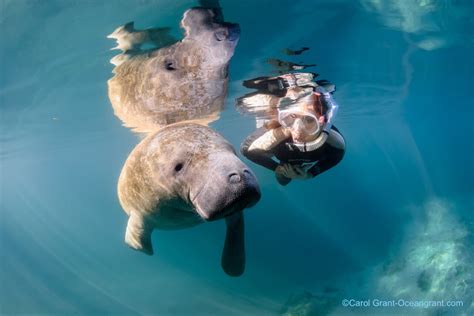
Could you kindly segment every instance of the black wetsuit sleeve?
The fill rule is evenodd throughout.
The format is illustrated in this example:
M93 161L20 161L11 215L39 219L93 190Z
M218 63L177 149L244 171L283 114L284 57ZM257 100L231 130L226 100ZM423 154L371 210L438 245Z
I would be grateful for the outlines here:
M272 159L274 155L273 151L255 150L249 151L249 148L255 140L262 136L266 132L269 130L264 127L258 129L247 137L241 145L240 151L245 157L254 162L273 171L278 167L279 163Z
M259 90L262 93L267 93L275 95L282 97L286 94L286 89L281 79L277 77L260 77L252 79L243 81L243 86L250 88Z
M266 82L269 80L269 77L258 77L256 78L243 81L243 86L247 88L262 90L266 90L267 88Z
M320 155L321 159L318 159L317 163L307 171L314 177L322 173L338 164L343 158L345 153L345 149L341 149L334 147L327 143L323 145L324 147L324 152ZM338 130L333 127L333 129Z

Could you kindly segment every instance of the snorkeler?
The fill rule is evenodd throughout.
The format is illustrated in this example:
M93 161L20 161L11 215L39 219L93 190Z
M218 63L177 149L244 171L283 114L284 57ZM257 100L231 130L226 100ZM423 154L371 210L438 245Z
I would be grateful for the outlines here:
M333 167L341 161L344 155L345 149L344 139L337 129L333 125L334 118L337 112L338 106L331 94L322 86L315 84L311 93L300 99L295 103L283 110L278 110L278 116L277 120L270 121L246 138L241 147L242 154L252 161L274 171L278 182L282 185L286 185L293 179L310 179ZM285 80L289 92L299 85L289 80ZM279 162L275 161L273 157L277 158Z

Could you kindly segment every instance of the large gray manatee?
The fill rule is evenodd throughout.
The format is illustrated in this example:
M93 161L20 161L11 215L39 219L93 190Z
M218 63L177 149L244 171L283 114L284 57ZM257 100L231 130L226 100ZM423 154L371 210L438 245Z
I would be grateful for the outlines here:
M124 241L131 247L147 254L153 254L151 236L154 229L172 230L191 227L201 223L226 218L227 230L222 257L222 267L227 274L237 276L243 273L245 265L244 226L242 210L252 206L260 199L260 190L255 176L245 164L237 157L233 148L223 137L208 127L192 123L176 123L168 126L148 136L137 145L131 153L125 163L118 181L118 194L121 205L129 217Z
M205 8L192 8L185 12L181 22L185 35L181 41L166 47L144 51L137 49L141 41L154 39L156 32L164 29L152 29L148 31L136 31L130 23L118 29L108 37L117 39L121 49L132 48L111 60L116 66L112 72L116 75L108 81L108 94L116 116L120 118L126 126L140 132L149 132L166 125L182 121L199 120L206 124L217 119L224 105L228 81L228 65L238 41L240 32L238 24L222 22L217 10Z

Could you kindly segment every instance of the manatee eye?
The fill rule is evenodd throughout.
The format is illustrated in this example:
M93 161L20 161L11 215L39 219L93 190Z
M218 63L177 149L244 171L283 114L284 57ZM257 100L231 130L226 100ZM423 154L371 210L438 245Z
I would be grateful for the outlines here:
M177 172L181 171L183 167L183 163L180 163L176 164L174 168L175 172Z

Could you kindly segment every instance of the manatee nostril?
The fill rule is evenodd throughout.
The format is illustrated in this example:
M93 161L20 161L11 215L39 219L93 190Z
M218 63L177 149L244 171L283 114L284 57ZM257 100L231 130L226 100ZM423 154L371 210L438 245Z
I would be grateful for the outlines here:
M235 173L231 173L229 176L229 179L230 183L239 183L241 180L241 178L239 174Z
M228 31L226 30L222 30L218 31L214 34L215 38L219 41L221 41L225 40L228 36Z

